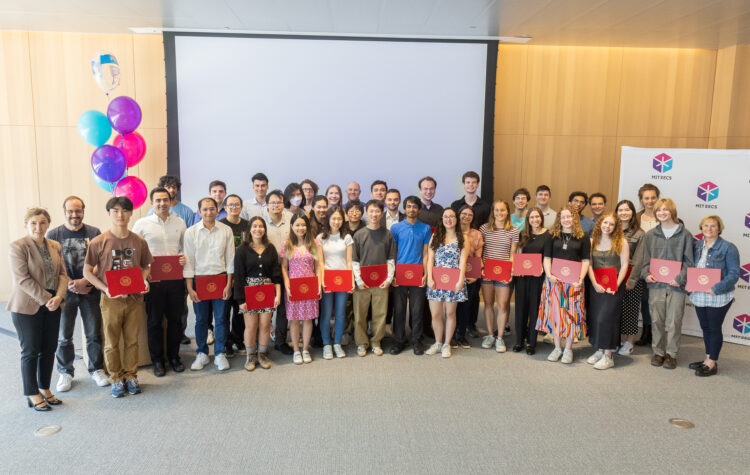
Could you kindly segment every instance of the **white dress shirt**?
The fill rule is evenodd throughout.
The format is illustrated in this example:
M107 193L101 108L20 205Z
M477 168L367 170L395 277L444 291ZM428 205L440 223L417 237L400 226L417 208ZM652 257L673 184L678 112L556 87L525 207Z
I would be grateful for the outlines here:
M266 210L262 215L267 224L267 235L269 240L275 247L280 258L282 258L281 251L283 243L288 239L290 232L290 222L293 215L288 210L284 209L282 213L282 217L279 224L275 224Z
M206 228L202 220L186 230L184 237L184 253L187 260L182 274L186 278L192 278L197 275L217 275L223 273L234 274L234 258L235 250L233 233L230 227L216 220L214 227L210 230Z
M262 204L258 202L256 197L253 197L253 199L244 201L242 210L239 216L244 219L249 221L252 217L257 216L263 217L264 213L267 209L267 202Z
M163 220L154 214L138 219L133 227L132 232L140 236L147 242L150 251L153 256L171 256L181 254L183 249L183 240L184 234L187 228L183 219L174 212L170 212L166 220Z

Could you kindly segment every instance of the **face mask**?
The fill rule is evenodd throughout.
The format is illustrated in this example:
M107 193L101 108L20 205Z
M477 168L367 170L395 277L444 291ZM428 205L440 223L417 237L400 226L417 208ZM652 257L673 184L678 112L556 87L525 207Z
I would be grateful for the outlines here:
M302 203L302 197L294 197L290 199L290 201L291 205L297 207Z

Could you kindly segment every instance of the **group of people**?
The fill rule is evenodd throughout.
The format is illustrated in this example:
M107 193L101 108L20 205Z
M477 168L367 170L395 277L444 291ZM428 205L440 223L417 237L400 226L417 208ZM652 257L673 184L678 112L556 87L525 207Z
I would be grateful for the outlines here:
M98 386L110 386L113 397L142 392L138 380L138 333L145 301L149 349L155 376L165 376L168 364L175 373L186 370L178 351L185 338L188 296L195 313L196 357L189 368L197 372L210 363L209 345L213 344L214 366L225 371L236 353L245 355L245 370L270 369L270 344L297 364L311 363L310 345L322 345L324 359L345 358L345 334L353 334L357 356L382 355L387 328L393 336L388 352L396 356L410 345L414 353L451 357L453 349L472 347L468 339L481 337L476 325L481 295L487 332L480 346L505 353L511 295L515 292L514 352L535 353L538 332L547 334L554 346L547 360L573 363L572 343L587 337L595 351L586 361L599 370L614 367L613 354L629 355L636 344L652 342L652 365L672 369L677 366L688 267L721 269L721 280L708 291L689 294L704 333L706 358L689 365L699 377L716 374L722 339L721 325L733 300L732 292L740 274L738 248L720 237L724 225L717 215L706 216L700 223L703 239L694 243L670 198L660 198L658 187L647 183L639 189L640 211L627 199L608 210L604 194L574 191L559 212L550 208L551 189L544 184L536 188L533 207L528 189L515 190L511 205L505 201L485 202L477 193L481 177L471 170L462 176L465 195L444 208L433 201L437 184L430 176L418 180L419 196L402 196L382 179L372 182L369 201L362 202L360 184L331 185L320 195L318 185L308 179L269 192L267 177L260 172L252 177L253 198L244 200L218 180L212 181L196 212L177 200L181 185L178 177L164 175L150 193L151 211L129 228L134 204L126 197L112 197L105 205L112 224L105 232L84 223L84 200L72 195L63 202L65 223L50 231L51 216L43 207L28 210L24 222L28 235L10 244L10 256L14 287L8 306L20 339L23 384L29 407L45 412L61 401L50 392L52 366L57 359L58 391L70 391L74 374L73 327L79 309L83 323L89 372ZM516 253L537 255L543 266L538 274L491 279L471 272L469 262L510 261ZM145 291L113 297L107 282L106 271L139 267ZM150 276L154 256L177 256L183 279L157 281ZM681 262L681 271L670 283L659 282L649 271L652 257ZM274 301L259 309L245 301L245 288L271 284ZM202 277L218 277L220 295L200 299L197 284ZM578 279L564 279L555 269L556 262L580 262ZM315 277L317 294L301 299L294 279ZM328 288L326 274L338 271L350 276L344 287ZM616 286L604 286L597 278L597 269L616 269ZM640 312L645 323L641 341L635 342ZM581 213L588 204L592 219ZM424 345L425 335L436 341Z

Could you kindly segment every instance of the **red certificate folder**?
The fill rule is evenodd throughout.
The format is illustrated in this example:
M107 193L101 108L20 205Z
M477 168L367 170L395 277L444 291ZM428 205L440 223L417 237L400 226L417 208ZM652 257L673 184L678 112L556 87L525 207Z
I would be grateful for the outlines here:
M473 256L468 257L465 272L465 278L471 278L478 279L482 277L482 272L481 257Z
M146 290L142 272L140 267L134 267L123 269L106 271L105 276L109 292L112 297L140 293Z
M348 292L352 290L353 286L353 274L351 270L330 270L326 269L324 272L324 286L326 291L331 292Z
M598 284L605 288L605 290L617 291L617 279L618 273L616 268L597 268L593 270L596 280Z
M512 255L513 263L513 274L517 276L539 276L543 273L542 260L542 254L536 253L518 253Z
M244 288L245 296L245 302L248 310L271 308L274 306L275 294L275 288L274 284L261 284L263 285L247 286Z
M669 283L675 279L680 274L682 263L679 261L666 260L653 258L650 260L649 271L650 273L658 282Z
M175 255L176 256L154 256L154 260L151 266L151 273L150 271L151 280L155 282L159 281L178 280L183 280L183 268L179 263L179 256Z
M566 283L573 284L577 284L580 278L581 266L582 266L581 262L562 259L554 259L553 257L551 265L551 274Z
M396 264L396 283L400 286L419 286L422 284L423 268L423 264Z
M386 280L387 276L387 267L386 263L381 265L363 266L360 269L361 277L364 283L369 287L376 287L382 284Z
M507 283L511 281L513 264L512 261L508 261L489 258L485 260L484 271L484 280L497 281Z
M460 270L455 268L433 267L433 280L434 280L436 289L455 291L460 274Z
M707 292L717 283L721 280L721 269L705 268L697 268L687 267L687 279L686 290L689 292Z
M290 301L317 300L319 299L318 290L318 278L314 276L306 277L290 278Z
M200 276L195 276L195 289L200 300L206 300L223 299L223 291L227 283L227 274L218 274L220 275Z
M625 284L628 281L631 275L633 268L633 266L629 264L628 269L625 278L623 281Z

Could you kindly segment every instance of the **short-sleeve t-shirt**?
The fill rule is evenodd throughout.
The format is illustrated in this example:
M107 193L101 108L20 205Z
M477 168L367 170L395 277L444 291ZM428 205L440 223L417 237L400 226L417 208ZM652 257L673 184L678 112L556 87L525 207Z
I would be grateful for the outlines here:
M396 262L399 264L423 264L423 247L429 244L432 233L430 227L425 223L418 220L412 225L405 220L393 225L390 230L393 236L393 240L397 247L397 253Z
M483 224L479 230L484 240L483 258L486 259L510 260L511 248L513 244L519 242L519 235L518 230L513 227L509 230L503 229L498 229L490 232L488 224Z
M590 260L590 253L591 246L590 239L587 234L580 238L575 238L570 234L562 232L561 237L553 237L545 243L544 254L544 258L561 259L575 261Z
M318 235L316 240L323 250L324 262L324 269L333 270L343 270L347 269L346 256L347 247L353 245L353 238L349 233L342 239L339 233L332 234L326 239L322 239L322 234Z
M95 237L101 234L98 228L84 224L78 231L72 231L68 229L63 225L48 231L46 237L60 243L67 274L72 280L83 279L83 272L84 262L89 244Z
M145 268L151 265L153 258L145 240L133 232L129 232L127 237L121 239L113 235L110 231L106 231L92 240L89 245L85 260L86 264L97 267L97 276L101 281L106 283L106 271L137 267ZM141 300L143 296L139 293L132 296L137 300Z
M353 241L353 261L358 263L362 266L379 265L386 264L388 260L395 260L396 256L396 249L391 232L382 227L375 230L365 227L360 229L354 234Z
M242 243L243 237L243 233L249 232L250 228L250 224L248 220L241 218L239 223L231 223L228 218L224 218L218 221L225 224L231 228L234 239L234 244L236 249Z

